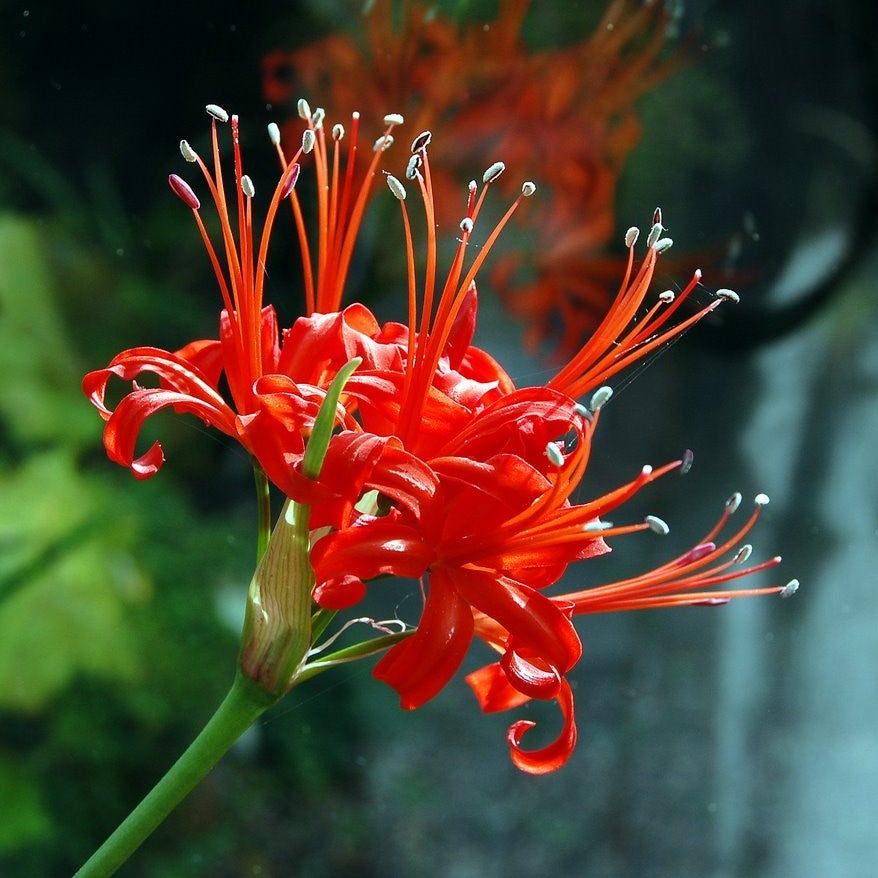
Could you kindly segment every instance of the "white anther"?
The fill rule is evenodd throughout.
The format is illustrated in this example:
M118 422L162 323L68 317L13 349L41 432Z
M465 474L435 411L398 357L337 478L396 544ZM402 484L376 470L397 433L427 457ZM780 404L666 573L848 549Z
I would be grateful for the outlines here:
M742 501L742 496L740 492L734 492L726 501L725 508L728 514L734 514Z
M307 121L311 118L311 109L307 100L301 97L297 102L297 111L300 118Z
M716 297L730 301L736 304L740 302L740 298L737 293L729 289L720 289L715 292Z
M411 147L411 153L417 153L422 151L430 144L432 137L432 133L429 131L424 131L413 140Z
M187 140L184 139L180 141L179 149L185 161L193 163L197 161L197 155L190 145Z
M662 253L670 249L673 244L673 240L668 237L664 237L655 242L654 246L656 253Z
M647 515L644 520L649 529L662 536L665 536L669 534L670 529L667 523L662 519L656 516L651 515Z
M664 231L663 226L659 223L655 223L651 228L647 238L647 247L653 247L660 238L663 231Z
M639 236L640 232L639 228L632 226L625 232L624 243L627 249L634 246Z
M255 188L249 175L242 175L240 182L241 188L245 196L252 199L255 195Z
M378 152L378 151L385 152L393 144L394 140L393 135L387 134L378 138L373 145L373 151Z
M388 186L395 197L401 201L405 200L406 196L406 191L403 185L395 176L388 174L386 179Z
M694 452L690 449L686 449L683 455L680 470L680 475L686 475L692 468L694 461Z
M755 496L754 501L755 504L760 507L768 505L771 499L765 493L760 493Z
M614 392L611 387L605 385L597 389L592 396L589 405L592 412L597 412L608 402Z
M545 453L550 463L554 466L559 468L563 466L564 460L563 455L556 442L549 442L546 446Z
M321 107L317 107L311 116L312 123L315 129L318 129L322 127L325 116L325 109Z
M405 175L406 179L413 180L417 178L422 161L420 154L415 153L411 156L407 164Z
M789 581L781 590L779 593L779 597L783 599L787 599L796 593L799 588L800 584L799 580L794 578Z
M653 221L653 225L662 225L662 212L660 207L657 207L654 212Z
M644 465L641 471L641 475L644 477L651 475L653 471L653 467L650 465Z
M492 164L483 174L483 183L487 184L495 181L503 172L506 166L501 160Z
M393 125L402 125L404 122L404 118L401 114L395 113L391 113L386 115L385 115L383 120L384 124L388 126Z
M585 406L580 403L574 403L574 412L581 417L585 419L590 421L592 417L592 412Z
M521 192L524 197L530 197L535 193L536 189L536 184L531 181L525 181L522 185Z
M281 137L279 127L276 123L272 122L267 125L267 130L270 141L274 145L279 145Z
M675 298L675 292L671 290L666 290L657 295L660 302L667 303L672 303Z
M344 136L345 132L344 126L337 122L332 129L331 135L333 140L337 142L341 140Z
M588 522L584 526L584 531L600 531L607 530L613 527L613 523L596 519Z
M743 544L733 558L733 564L743 564L750 558L753 549L751 544Z
M309 128L304 131L302 137L302 152L306 154L310 153L314 147L316 138L313 130Z
M464 217L460 222L460 229L462 233L468 234L472 232L474 224L472 218L468 217Z
M205 108L207 113L212 117L217 120L224 123L228 121L229 115L225 109L218 105L214 104L208 104Z

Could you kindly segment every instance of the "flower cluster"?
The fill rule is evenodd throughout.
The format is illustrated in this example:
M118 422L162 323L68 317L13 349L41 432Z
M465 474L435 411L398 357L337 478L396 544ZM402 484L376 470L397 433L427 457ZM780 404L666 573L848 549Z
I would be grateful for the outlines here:
M605 517L656 478L689 465L687 458L639 471L627 484L587 502L574 501L609 391L606 381L737 296L721 289L700 309L683 318L679 307L701 283L698 271L680 293L649 294L656 261L671 245L656 210L639 264L634 254L640 236L634 227L626 233L627 265L617 298L589 341L544 385L519 387L489 354L473 345L478 303L476 277L506 223L537 187L526 181L502 219L486 235L475 237L486 196L506 168L497 161L469 185L448 272L440 277L429 131L415 136L401 179L386 173L387 196L397 200L405 245L408 311L406 323L380 323L364 305L341 302L368 195L402 117L389 114L365 170L358 170L359 116L328 128L324 112L299 101L303 130L291 160L286 160L276 125L268 128L283 170L269 198L258 244L253 231L254 184L243 168L236 117L211 104L213 169L183 140L181 154L201 171L220 218L221 259L201 218L199 198L179 176L170 176L171 189L192 209L217 277L223 300L218 339L196 341L176 353L145 347L125 351L84 379L84 390L106 421L104 440L109 456L143 479L155 474L164 459L158 443L137 456L136 441L144 420L164 406L192 413L241 442L275 485L307 512L308 550L315 612L347 610L388 574L420 581L423 600L421 619L378 660L374 674L398 692L403 708L417 708L437 694L454 675L475 638L497 652L498 660L467 678L484 711L509 710L532 698L557 701L563 716L563 732L552 745L534 750L522 746L530 721L515 722L507 732L512 759L524 771L543 774L568 760L576 740L573 697L566 677L582 653L573 617L586 613L688 604L717 604L741 595L792 592L796 584L740 590L726 588L729 581L780 562L778 557L748 567L749 545L741 543L767 500L761 494L743 525L725 533L741 497L729 500L718 523L691 550L636 578L564 594L550 592L571 563L607 553L614 538L639 531L667 532L665 523L652 515L638 523L612 526ZM263 301L268 241L283 201L291 205L305 267L306 314L281 333L274 309ZM316 420L334 381L353 361L358 365L333 405L336 426L318 471L302 466ZM296 188L301 164L313 163L318 194L316 243ZM421 280L408 205L411 192L423 203L427 230ZM145 372L159 377L158 387L135 387L112 409L105 398L112 375L131 382ZM233 133L234 189L227 193L221 166L218 126L229 122Z
M418 129L443 130L443 140L434 149L436 213L442 222L458 220L455 179L499 154L513 167L530 167L551 195L530 210L527 236L534 246L505 247L494 263L494 279L507 307L525 322L528 341L534 345L556 335L561 354L570 355L608 310L620 264L605 254L616 228L615 205L617 181L642 132L635 102L685 63L690 52L686 45L665 52L674 18L665 3L612 0L588 37L558 50L534 50L529 44L527 22L530 0L501 0L494 20L460 24L439 13L432 4L375 0L354 35L337 31L293 51L275 50L263 58L263 95L275 107L290 106L298 93L321 93L336 112L346 114L366 105L380 112L400 109ZM509 197L512 183L502 180L497 185Z

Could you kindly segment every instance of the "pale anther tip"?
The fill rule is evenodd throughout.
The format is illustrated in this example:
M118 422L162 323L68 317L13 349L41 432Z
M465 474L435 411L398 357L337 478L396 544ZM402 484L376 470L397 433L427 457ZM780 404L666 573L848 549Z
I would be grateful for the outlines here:
M736 304L740 302L740 296L732 290L723 288L716 291L716 297L730 301Z
M779 592L779 597L783 599L787 599L796 593L800 586L799 580L794 578L789 581Z
M726 500L725 507L729 514L733 514L739 507L742 500L742 496L740 492L735 492Z
M313 149L315 144L315 135L313 130L309 128L304 131L302 137L302 152L306 154L310 153Z
M770 498L764 493L760 493L755 496L754 501L755 505L760 506L764 506L769 504Z
M660 302L667 303L672 303L675 298L675 292L672 290L666 290L657 295Z
M656 516L651 515L647 515L644 520L649 529L658 534L664 536L669 534L670 529L667 523L662 519Z
M474 225L473 221L471 217L465 217L461 220L459 226L462 233L468 234L472 232Z
M252 199L255 195L255 188L251 178L247 174L241 176L240 184L241 188L245 196Z
M270 141L274 145L279 145L281 137L279 126L274 122L272 122L267 125L267 130Z
M386 115L385 115L383 120L384 124L388 126L393 125L402 125L404 122L404 118L401 114L397 113L391 113Z
M589 406L592 411L595 412L599 411L610 399L612 397L613 391L611 387L605 385L597 389L592 396L590 402Z
M391 134L386 134L378 138L373 145L373 151L376 152L388 150L395 140Z
M429 144L432 138L432 133L428 130L419 134L413 141L411 147L411 152L416 153L425 149Z
M496 180L503 172L506 166L502 161L498 161L489 166L484 173L482 178L484 184L488 184Z
M673 244L673 240L668 237L664 237L666 238L661 238L655 242L654 246L656 253L662 253L670 249Z
M640 232L639 227L631 226L625 233L624 241L625 247L631 249L638 239Z
M186 161L193 163L197 161L197 155L190 145L187 140L184 139L180 141L179 147L181 154Z
M339 123L333 124L331 135L333 140L337 142L341 140L344 136L345 132L344 126Z
M228 121L229 115L225 109L216 104L207 104L205 108L206 112L212 117L217 120L224 123Z
M389 188L395 197L401 201L405 200L406 196L406 191L403 185L395 176L388 174L386 179Z
M546 446L545 453L550 463L554 466L559 468L563 466L564 459L561 451L556 442L549 442Z
M307 121L311 118L311 109L307 100L301 97L297 102L297 111L300 118Z
M525 181L522 185L521 192L524 197L530 197L535 193L536 189L536 184L531 181Z

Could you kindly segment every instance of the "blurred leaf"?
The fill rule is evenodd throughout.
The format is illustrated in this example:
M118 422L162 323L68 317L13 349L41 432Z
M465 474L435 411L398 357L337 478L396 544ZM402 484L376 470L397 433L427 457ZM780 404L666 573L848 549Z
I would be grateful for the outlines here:
M94 413L73 390L80 386L81 373L53 301L52 283L46 260L43 235L36 222L11 215L0 215L0 306L0 415L6 423L8 433L19 442L33 444L57 439L61 430L66 443L75 446L94 443Z
M14 803L14 807L6 807L0 825L0 852L11 850L46 838L50 835L52 822L41 803L38 790L21 765L13 764L5 760L0 760L0 800L8 804Z
M107 489L78 475L67 452L55 451L32 457L14 473L0 473L0 695L0 706L25 711L38 711L80 672L125 681L138 675L137 654L125 611L128 604L142 602L151 592L145 576L124 547L132 541L131 526L122 518L107 519L107 511L113 509L113 499Z

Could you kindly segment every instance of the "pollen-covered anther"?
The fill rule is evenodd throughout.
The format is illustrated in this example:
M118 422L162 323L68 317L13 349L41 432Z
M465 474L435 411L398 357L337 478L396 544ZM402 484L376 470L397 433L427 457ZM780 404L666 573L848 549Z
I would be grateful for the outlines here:
M316 138L313 130L309 128L304 131L302 137L302 152L305 154L309 154L314 148Z
M383 152L390 148L394 141L393 135L387 134L378 138L373 145L373 151L377 152L379 151Z
M771 499L764 493L759 493L755 496L754 501L755 505L761 507L768 505Z
M587 522L584 526L584 531L601 531L610 529L614 526L612 522L596 520Z
M184 139L180 141L179 149L184 159L188 162L192 163L196 162L198 157L196 152L191 147L187 140Z
M272 122L267 125L267 130L270 141L273 145L280 145L281 136L279 127L276 123Z
M469 217L464 217L460 222L459 226L461 231L465 234L468 234L472 232L474 225L473 220Z
M545 450L546 456L552 465L559 468L563 466L564 462L564 458L560 448L556 442L548 442Z
M423 162L419 154L413 154L408 161L405 174L406 179L412 180L416 179L419 173L419 170Z
M241 189L246 197L252 199L255 195L255 188L251 178L247 175L243 175L240 181Z
M798 591L800 584L798 579L794 578L787 582L778 594L782 599L786 599L792 596Z
M752 553L753 549L751 544L744 544L738 550L733 559L733 564L743 564L749 559Z
M736 304L740 302L740 296L732 290L723 288L716 291L715 295L718 298L730 301Z
M734 514L742 501L742 496L740 492L735 492L725 501L725 508L729 515Z
M311 118L311 109L307 100L301 97L297 102L297 111L300 118L306 121Z
M488 184L493 182L504 172L506 165L501 161L492 163L483 175L483 183Z
M343 139L345 132L344 126L337 122L332 129L331 135L333 140L337 142Z
M411 147L411 153L417 153L423 151L428 146L432 138L432 132L428 130L419 134L413 141Z
M658 299L662 302L668 304L673 302L676 296L675 292L672 290L665 290L658 295Z
M589 405L592 412L598 412L610 399L612 397L613 391L611 387L605 385L597 389L592 396Z
M229 113L223 108L216 104L207 104L205 108L206 112L212 117L218 121L225 123L229 121Z
M680 468L680 475L686 475L691 469L694 463L694 452L690 449L686 449L683 455Z
M388 173L386 180L389 188L393 194L398 200L402 201L406 199L406 191L402 183L394 176Z
M626 232L624 238L624 243L626 248L630 248L633 247L639 237L640 231L638 227L632 226Z
M388 126L393 125L402 125L404 122L404 118L401 114L397 113L391 113L386 115L385 115L383 120L384 124Z
M663 226L659 223L654 223L651 228L647 238L647 247L650 248L655 246L657 241L661 238L662 233L664 230Z
M662 536L668 535L670 531L668 524L662 519L656 516L648 515L644 518L644 522L650 530Z
M521 192L524 197L530 197L535 193L536 189L536 184L531 181L525 181L522 185Z
M197 210L200 208L200 202L188 183L176 174L170 174L168 180L169 184L173 192L185 202L190 209Z
M321 107L317 107L311 116L311 121L315 129L321 128L325 117L325 109Z
M662 253L670 249L673 244L673 240L668 237L664 237L655 242L654 246L656 253Z
M577 402L573 408L575 413L582 418L590 422L592 418L592 412L585 406Z

